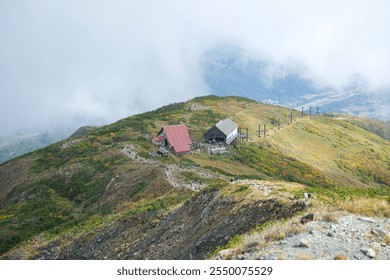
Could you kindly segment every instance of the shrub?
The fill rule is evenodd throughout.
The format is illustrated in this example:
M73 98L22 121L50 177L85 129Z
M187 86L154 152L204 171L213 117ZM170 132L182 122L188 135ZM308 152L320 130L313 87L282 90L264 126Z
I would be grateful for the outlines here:
M207 193L216 192L225 187L228 183L225 181L221 179L212 179L207 187L202 189L202 193Z

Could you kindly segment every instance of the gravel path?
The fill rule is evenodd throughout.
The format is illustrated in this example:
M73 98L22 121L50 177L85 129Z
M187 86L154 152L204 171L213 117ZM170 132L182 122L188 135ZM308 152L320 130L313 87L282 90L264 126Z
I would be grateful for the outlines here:
M340 217L337 222L311 221L304 224L304 230L298 234L292 234L281 240L269 243L267 247L263 248L252 248L243 253L233 256L234 259L257 259L270 260L287 259L291 260L302 259L310 259L329 260L338 259L361 260L375 259L390 260L390 219L386 218L373 218L359 216L351 214ZM221 251L219 258L222 258L227 252Z

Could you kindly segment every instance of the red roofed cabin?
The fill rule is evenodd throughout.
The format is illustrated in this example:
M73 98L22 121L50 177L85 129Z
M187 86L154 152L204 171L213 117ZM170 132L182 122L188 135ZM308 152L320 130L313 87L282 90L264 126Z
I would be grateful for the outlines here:
M174 152L177 154L189 153L191 151L190 147L192 143L187 128L184 124L180 124L182 125L166 126L165 126L161 129L156 138L162 136L165 138L165 146L169 146L173 148Z

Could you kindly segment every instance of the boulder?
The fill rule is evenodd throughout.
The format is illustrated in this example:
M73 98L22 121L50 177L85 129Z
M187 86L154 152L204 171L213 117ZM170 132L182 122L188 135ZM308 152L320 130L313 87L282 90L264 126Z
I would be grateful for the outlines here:
M306 239L302 238L304 239L300 239L299 242L299 247L308 248L310 248L310 241Z
M300 219L301 224L305 224L309 222L314 221L314 213L310 213L305 215L301 218L301 221Z
M370 258L375 258L376 254L374 250L371 248L362 248L361 250L364 254Z

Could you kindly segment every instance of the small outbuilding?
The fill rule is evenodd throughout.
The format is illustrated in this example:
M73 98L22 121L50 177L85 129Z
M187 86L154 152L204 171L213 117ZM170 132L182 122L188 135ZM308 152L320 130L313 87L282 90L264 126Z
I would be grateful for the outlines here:
M162 127L158 134L155 138L161 143L163 137L164 139L164 146L172 147L175 153L178 154L188 153L191 151L190 147L192 143L187 127L183 124L178 125L168 126Z
M229 145L238 135L238 129L237 124L227 117L226 119L220 121L212 127L204 134L204 138L206 142L213 143L222 143L226 145Z
M160 135L161 136L156 136L152 138L152 143L156 145L163 146L165 146L166 138L164 136Z

